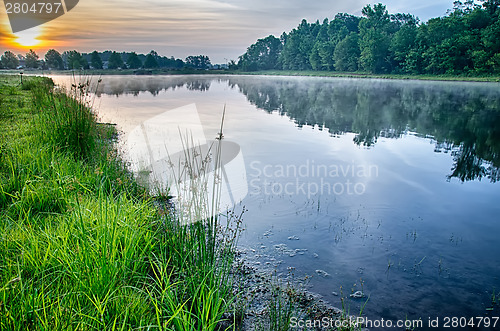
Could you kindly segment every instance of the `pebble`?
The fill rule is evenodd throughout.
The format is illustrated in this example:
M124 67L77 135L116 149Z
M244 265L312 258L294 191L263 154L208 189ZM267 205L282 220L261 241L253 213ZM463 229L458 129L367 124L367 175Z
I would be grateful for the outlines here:
M365 296L363 292L361 291L357 291L352 294L350 294L350 297L353 298L363 298Z
M315 272L319 275L323 277L328 277L330 274L323 270L319 269L315 270Z
M308 249L295 249L295 253L297 254L304 255L307 250Z
M268 237L274 234L271 232L273 231L269 230L267 231L263 234L263 236Z

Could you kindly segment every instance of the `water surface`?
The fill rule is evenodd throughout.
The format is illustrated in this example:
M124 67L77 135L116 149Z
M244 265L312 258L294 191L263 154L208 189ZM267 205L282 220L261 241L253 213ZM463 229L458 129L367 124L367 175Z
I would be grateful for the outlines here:
M500 217L500 170L500 85L495 83L396 81L367 79L221 76L104 76L95 101L103 121L117 123L124 132L123 141L141 123L172 109L195 103L205 138L214 139L219 134L222 111L225 105L224 139L239 144L243 157L247 194L235 207L249 209L244 215L245 230L239 242L249 259L264 269L275 270L284 275L292 271L296 277L313 276L309 280L310 289L335 305L340 306L340 298L361 290L367 297L359 299L349 298L350 311L356 314L369 296L364 312L368 317L398 320L422 318L425 326L429 318L446 317L500 316L498 304L492 308L492 295L500 293ZM55 77L56 81L67 82L69 78Z

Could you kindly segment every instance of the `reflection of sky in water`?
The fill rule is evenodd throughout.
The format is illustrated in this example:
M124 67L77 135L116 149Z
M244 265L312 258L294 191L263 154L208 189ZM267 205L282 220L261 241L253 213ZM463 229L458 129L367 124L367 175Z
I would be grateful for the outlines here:
M488 312L492 290L500 288L498 233L500 229L499 187L484 176L493 174L498 165L500 96L498 84L407 82L311 78L199 77L155 77L104 77L100 97L96 99L103 121L116 122L126 134L143 121L168 110L195 103L207 138L212 139L217 135L224 103L227 109L224 131L225 139L239 143L245 160L249 193L242 203L248 210L244 217L246 228L240 241L249 259L286 274L288 267L295 267L295 276L312 275L311 288L336 305L340 305L340 286L345 295L362 288L370 298L364 312L369 316L397 319L444 316L483 316L499 312ZM373 165L378 170L365 177L345 170ZM364 194L347 194L347 183L362 185ZM473 179L479 176L484 179L461 182L458 178L447 179L453 169L459 169L459 177ZM340 169L338 177L331 172L314 175L310 172L317 168ZM364 301L351 299L351 311L356 313ZM339 192L341 185L345 190L340 194L332 193L332 187ZM295 175L301 168L309 173Z

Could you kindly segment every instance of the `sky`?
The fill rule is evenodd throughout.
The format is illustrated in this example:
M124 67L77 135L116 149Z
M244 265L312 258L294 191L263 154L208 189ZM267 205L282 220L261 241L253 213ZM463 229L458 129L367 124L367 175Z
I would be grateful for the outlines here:
M225 63L231 60L236 60L256 40L272 34L278 37L299 25L302 19L306 19L310 22L326 18L333 19L336 14L342 12L361 16L361 10L370 0L351 0L347 1L329 0L138 0L80 0L77 6L61 17L34 28L13 34L8 19L5 8L0 5L0 52L10 50L17 54L24 54L31 48L42 57L47 50L53 48L61 52L75 49L81 52L86 52L110 50L144 53L154 50L163 56L172 56L183 59L190 55L208 55L213 63ZM412 13L424 22L431 18L446 15L447 10L453 7L453 0L387 0L382 2L391 13Z

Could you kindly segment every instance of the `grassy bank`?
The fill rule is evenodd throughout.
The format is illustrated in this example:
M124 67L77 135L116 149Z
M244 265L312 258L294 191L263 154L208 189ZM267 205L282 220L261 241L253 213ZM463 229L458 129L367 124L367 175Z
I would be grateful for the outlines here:
M25 77L21 86L18 76L1 75L0 83L0 330L123 330L138 329L167 330L216 330L232 310L232 281L229 270L232 263L234 240L218 241L221 229L214 219L207 224L197 223L186 226L180 224L144 189L138 186L115 150L112 141L117 134L112 127L99 124L87 98L89 84L85 82L74 85L72 90L65 93L54 90L52 80L44 78Z
M377 74L353 72L318 71L304 71L282 70L268 70L266 71L242 72L238 72L238 74L251 75L287 76L300 76L323 77L359 78L391 79L398 80L421 80L444 81L460 81L483 82L500 82L500 76L468 76L446 75L418 75L396 74Z

